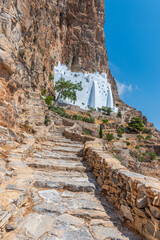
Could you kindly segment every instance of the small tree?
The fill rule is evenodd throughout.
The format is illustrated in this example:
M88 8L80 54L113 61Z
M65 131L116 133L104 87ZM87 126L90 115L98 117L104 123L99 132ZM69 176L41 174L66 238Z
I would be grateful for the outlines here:
M107 119L102 119L102 122L106 125L107 125L109 120L106 118Z
M148 156L150 160L156 160L157 158L157 156L155 152L148 152Z
M69 80L65 81L65 79L63 78L61 78L56 82L54 90L55 89L58 93L58 95L55 101L55 104L61 97L61 99L66 100L67 98L74 102L74 104L77 99L76 91L81 91L83 90L82 86L82 82L75 84L73 83Z
M118 110L117 117L121 118L122 116L122 114L120 110Z
M132 118L128 124L128 127L133 130L138 131L143 131L144 127L144 125L141 118L136 117L132 117Z
M113 134L109 133L107 134L106 135L106 140L111 141L115 138L114 137Z
M112 112L112 109L109 107L108 107L106 112L108 116L110 116Z
M92 112L96 111L96 109L88 105L88 108L90 112Z
M112 112L112 108L108 107L104 107L104 105L101 110L101 111L105 113L109 116L110 116Z
M44 99L47 105L52 105L53 100L54 100L53 96L48 96Z
M54 78L51 72L49 74L49 81L55 80L54 79Z
M103 128L102 124L100 125L99 136L101 138L103 138Z

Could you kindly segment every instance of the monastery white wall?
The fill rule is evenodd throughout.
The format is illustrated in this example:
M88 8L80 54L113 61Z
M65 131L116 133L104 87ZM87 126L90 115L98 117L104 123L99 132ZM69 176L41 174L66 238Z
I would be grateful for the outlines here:
M77 72L73 72L70 70L68 70L67 66L60 63L57 64L59 65L54 67L54 76L55 84L61 77L67 80L71 80L72 83L75 83L82 82L83 91L77 91L77 100L74 105L77 105L83 109L88 109L88 105L92 107L97 109L98 107L100 108L103 106L110 107L114 110L112 111L118 111L116 110L118 109L113 106L113 98L112 93L111 86L107 81L107 74L105 73L99 74L98 72L96 73L87 73ZM74 104L68 99L66 99L65 102L70 104Z

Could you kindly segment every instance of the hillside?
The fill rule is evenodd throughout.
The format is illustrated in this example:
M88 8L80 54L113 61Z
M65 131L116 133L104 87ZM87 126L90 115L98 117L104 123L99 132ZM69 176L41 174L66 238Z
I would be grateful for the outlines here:
M9 240L27 240L31 239L52 240L60 239L69 240L73 239L94 240L112 239L131 240L145 239L154 240L160 240L160 133L147 119L141 112L125 104L119 97L116 82L109 68L104 33L104 0L23 0L1 0L0 5L0 143L0 239ZM56 107L52 102L48 104L44 99L48 96L55 97L54 85L62 73L66 78L72 76L73 80L83 78L85 95L81 94L81 99L77 101L81 107L63 102L59 102ZM100 108L88 107L89 98L92 104L101 103L98 98L103 91L105 107ZM143 128L138 130L129 126L134 116ZM90 95L85 88L90 88ZM108 108L109 104L114 107L112 109ZM55 75L55 68L59 75Z

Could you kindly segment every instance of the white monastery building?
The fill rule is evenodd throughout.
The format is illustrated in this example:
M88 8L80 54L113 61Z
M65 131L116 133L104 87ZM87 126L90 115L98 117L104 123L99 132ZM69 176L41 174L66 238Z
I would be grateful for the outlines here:
M97 73L92 73L72 72L70 69L69 71L66 65L62 65L59 61L58 66L54 66L54 78L55 84L60 78L64 78L65 80L69 80L73 83L76 84L74 83L82 82L82 86L83 90L81 91L77 91L77 100L74 104L82 108L83 109L88 109L88 104L90 107L97 108L95 109L103 107L101 106L109 107L113 109L113 111L118 111L116 110L118 109L113 106L113 99L111 87L110 83L107 82L107 74L105 73L99 74L101 73L95 72ZM67 100L66 98L65 103L72 104L73 104L69 99Z

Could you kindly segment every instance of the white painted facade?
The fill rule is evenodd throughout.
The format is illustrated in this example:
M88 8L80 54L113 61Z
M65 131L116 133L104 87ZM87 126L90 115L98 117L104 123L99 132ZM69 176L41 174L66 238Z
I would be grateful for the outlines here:
M113 106L113 99L111 87L110 83L107 82L107 74L105 73L99 74L98 72L96 73L91 73L73 72L70 69L69 71L66 65L62 65L59 61L58 66L54 66L54 78L55 84L61 77L67 80L71 80L71 82L75 84L75 83L82 82L83 91L77 91L77 100L75 104L83 109L88 109L88 105L92 107L97 109L98 107L100 108L103 106L107 107L111 107L114 111L118 111L116 110L118 109ZM65 102L71 104L73 104L68 98Z

